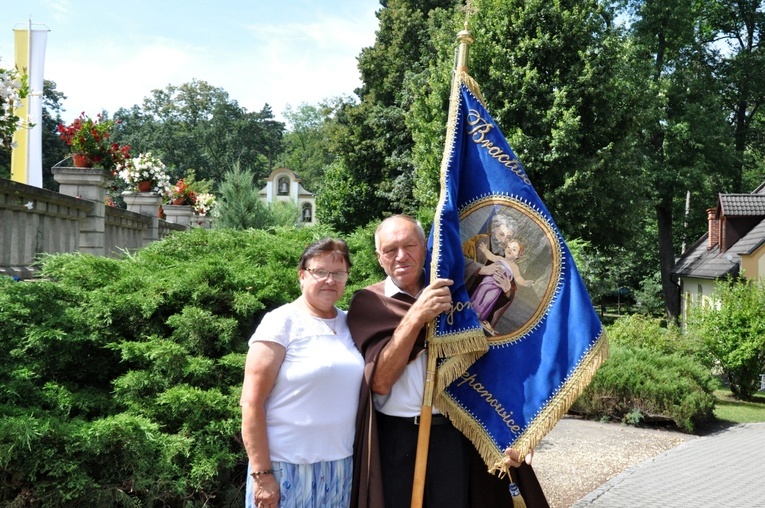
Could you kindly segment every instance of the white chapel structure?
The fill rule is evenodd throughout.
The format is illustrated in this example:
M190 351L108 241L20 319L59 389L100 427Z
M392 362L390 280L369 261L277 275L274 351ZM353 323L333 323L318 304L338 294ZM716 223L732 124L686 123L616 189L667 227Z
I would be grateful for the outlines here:
M307 225L311 224L316 224L315 213L315 198L313 194L305 189L301 184L301 180L295 172L288 168L284 167L278 167L267 177L265 187L261 189L260 194L261 200L266 203L282 201L291 201L297 204L300 214L300 222Z

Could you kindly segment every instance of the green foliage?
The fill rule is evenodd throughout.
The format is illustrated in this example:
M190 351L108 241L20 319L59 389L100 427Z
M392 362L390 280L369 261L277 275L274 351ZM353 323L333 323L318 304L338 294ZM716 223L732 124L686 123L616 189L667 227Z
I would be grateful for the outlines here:
M682 332L679 327L671 323L667 324L666 320L653 318L642 314L633 314L620 317L607 329L610 342L624 347L649 349L655 352L669 354L676 353L688 356L693 356L698 346L692 337Z
M571 410L593 418L602 418L606 416L610 419L634 424L640 421L672 421L679 429L691 433L697 425L712 418L715 401L713 393L714 379L707 369L690 357L673 354L667 354L640 348L635 348L612 345L610 356L596 374L591 383L573 406Z
M43 188L51 190L58 190L58 184L53 179L51 168L69 155L69 149L56 132L56 128L63 121L60 115L63 107L61 103L66 97L63 93L57 90L55 82L44 80L43 88L42 105L41 139L42 143L42 168ZM11 150L0 149L0 178L10 178Z
M380 221L374 221L363 228L359 228L351 234L345 237L350 252L353 265L344 297L338 305L346 308L354 291L358 290L383 279L385 275L377 260L374 248L374 233Z
M637 312L650 316L658 316L663 314L663 302L662 295L661 276L660 272L656 272L639 282L640 288L635 292L636 308Z
M347 234L377 218L381 215L383 210L378 207L375 198L375 189L372 183L355 179L346 169L341 161L336 161L327 168L325 175L325 181L321 192L316 198L316 217L321 223L330 225L335 230Z
M732 128L736 154L733 191L740 192L753 187L744 187L746 172L756 168L756 162L750 158L762 144L762 131L752 127L759 118L762 126L762 108L765 103L765 91L754 83L765 81L765 63L762 52L762 42L765 29L765 16L761 0L746 0L732 3L724 0L712 0L706 6L705 13L709 31L716 33L716 37L707 37L706 40L714 40L716 49L724 42L726 50L713 52L715 67L719 74L719 81L724 84L721 90L722 100ZM757 184L762 181L762 167L760 167L760 178Z
M187 168L194 168L198 177L203 180L222 181L224 171L237 163L252 169L258 179L265 177L271 169L271 165L281 151L281 143L285 125L275 120L271 108L266 104L259 112L249 112L229 97L226 91L196 79L178 86L170 85L163 89L154 90L150 96L145 98L142 105L119 109L113 117L122 121L121 127L115 138L117 142L130 144L134 153L149 151L158 154L168 167L173 181L183 176Z
M593 418L603 418L620 421L633 425L670 421L686 432L692 432L696 425L712 418L715 401L712 391L716 382L709 369L702 365L695 357L697 346L692 338L682 333L678 327L661 320L638 314L621 317L606 329L612 353L572 409Z
M356 103L352 98L345 96L323 101L317 105L311 105L302 103L295 109L288 105L283 113L288 125L288 129L283 138L284 152L280 157L280 164L293 170L299 175L305 188L313 192L321 191L324 182L323 177L325 170L336 158L336 154L331 151L330 141L337 126L334 121L337 111L345 105L350 105Z
M297 260L308 243L332 233L324 227L273 228L268 230L194 229L157 242L124 259L99 258L88 255L56 255L43 258L41 282L21 283L0 277L0 352L7 361L0 363L0 504L55 506L241 506L246 458L239 436L240 416L239 401L247 341L264 312L298 297ZM351 242L360 253L359 285L374 260L369 232L359 232Z
M488 109L517 154L536 190L562 230L569 236L582 238L603 252L631 237L646 207L645 197L635 190L640 175L635 152L635 133L641 128L642 108L646 92L639 69L629 62L629 48L609 11L602 3L591 0L560 2L480 0L474 4L478 11L471 19L471 30L477 41L471 46L470 71L482 88ZM607 228L591 228L590 224L608 224ZM630 218L622 221L610 220L614 216Z
M302 224L300 210L295 202L288 200L283 201L275 201L267 204L268 212L272 225L289 227L290 226L299 226Z
M602 297L614 287L609 281L605 280L603 271L603 267L609 260L604 259L596 250L592 248L591 243L578 238L566 242L574 260L579 273L583 280L593 303L599 302Z
M639 280L634 276L640 273L651 260L640 257L639 252L629 249L615 247L605 250L594 247L591 242L576 238L566 242L573 256L578 270L584 281L594 305L600 309L601 314L605 315L608 305L615 306L617 313L622 314L622 307L627 305L630 300L627 294L623 294L639 284ZM639 309L647 309L644 303ZM641 293L641 297L645 298L645 293Z
M337 230L346 233L391 213L406 213L416 216L420 205L414 197L415 186L419 186L412 154L413 141L411 131L406 128L408 111L412 97L405 92L405 83L410 75L420 73L432 58L434 53L429 36L429 17L440 10L454 7L453 0L428 0L424 1L393 0L386 2L378 14L380 25L374 45L363 49L358 62L364 85L357 91L362 101L357 105L348 105L338 110L330 148L339 156L326 173L326 181L317 200L317 214L322 223L329 224Z
M760 376L765 370L765 280L761 279L756 281L740 280L719 281L711 305L695 307L691 309L688 325L689 332L701 342L700 357L705 364L720 370L723 376L728 382L733 395L743 400L750 400L759 389Z
M242 168L238 162L233 165L232 169L224 174L223 181L220 186L220 197L217 208L218 217L215 222L216 227L242 229L267 227L273 223L269 210L260 198L259 190L254 184L254 172Z
M679 294L670 274L681 243L688 232L692 241L706 230L705 209L715 202L717 193L736 188L736 143L728 120L735 116L735 110L748 108L739 102L726 106L723 99L723 89L736 89L739 85L728 79L720 79L724 68L714 61L728 51L720 51L716 23L709 17L712 11L706 2L689 2L682 0L659 2L638 0L629 2L629 35L634 51L629 64L642 78L648 99L643 106L645 120L641 129L642 135L636 141L642 154L643 187L654 203L663 295L667 315L674 320L679 314ZM691 195L689 216L684 215L687 192Z
M419 215L432 217L438 201L440 185L440 170L444 149L453 60L453 51L457 34L461 28L459 16L445 10L435 10L430 12L427 28L430 40L434 48L433 54L428 57L426 66L420 73L407 73L403 98L409 106L405 118L407 127L412 134L413 141L412 156L415 168L414 195L420 205Z

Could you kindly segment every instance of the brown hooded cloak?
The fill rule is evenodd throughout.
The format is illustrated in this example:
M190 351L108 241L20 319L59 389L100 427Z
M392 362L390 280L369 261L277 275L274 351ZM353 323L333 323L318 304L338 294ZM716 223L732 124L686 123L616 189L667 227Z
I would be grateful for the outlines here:
M359 291L352 298L348 313L348 325L355 342L365 360L364 378L361 386L354 451L354 476L351 506L357 508L384 508L381 470L377 434L377 424L370 386L379 354L415 300L402 292L390 298L384 295L384 280ZM508 486L508 478L502 478L489 474L486 466L474 448L470 446L471 453L470 508L512 507L513 503ZM550 508L531 466L524 464L518 468L511 471L528 508ZM411 362L423 349L425 332L423 328L409 357Z

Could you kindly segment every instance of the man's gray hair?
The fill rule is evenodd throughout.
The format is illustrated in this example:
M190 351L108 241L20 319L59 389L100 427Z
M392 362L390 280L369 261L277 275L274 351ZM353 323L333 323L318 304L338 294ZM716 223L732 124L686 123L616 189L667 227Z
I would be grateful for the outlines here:
M381 222L376 229L374 234L375 246L375 250L379 252L379 232L386 223L395 219L401 219L412 223L416 226L416 230L423 246L426 246L427 240L424 230L420 222L411 216L404 214L397 214L388 217Z

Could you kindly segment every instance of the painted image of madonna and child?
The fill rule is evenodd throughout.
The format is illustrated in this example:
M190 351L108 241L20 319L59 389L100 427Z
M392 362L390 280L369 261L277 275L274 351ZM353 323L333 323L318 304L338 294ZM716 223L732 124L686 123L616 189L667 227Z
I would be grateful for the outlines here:
M487 335L494 337L521 334L531 326L541 317L545 302L551 293L551 276L553 269L551 238L543 226L528 215L529 211L495 204L483 207L461 220L462 245L465 262L465 284L472 304Z

